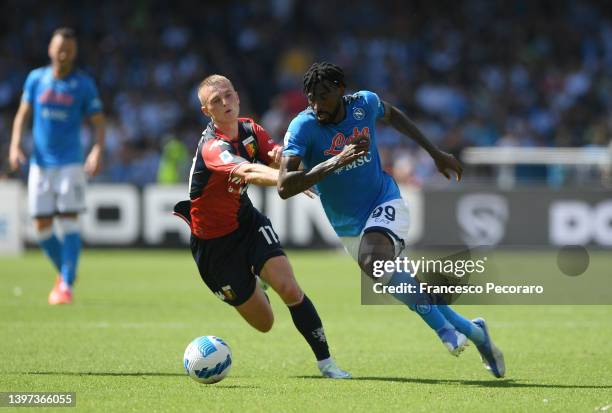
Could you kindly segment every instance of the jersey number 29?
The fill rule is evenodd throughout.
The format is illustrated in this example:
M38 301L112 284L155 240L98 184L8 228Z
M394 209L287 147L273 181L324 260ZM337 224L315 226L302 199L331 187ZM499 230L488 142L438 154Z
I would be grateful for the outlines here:
M384 209L384 217L389 221L394 221L395 219L395 209L393 206L387 205ZM383 207L379 206L373 212L371 216L372 218L376 218L380 217L383 213Z

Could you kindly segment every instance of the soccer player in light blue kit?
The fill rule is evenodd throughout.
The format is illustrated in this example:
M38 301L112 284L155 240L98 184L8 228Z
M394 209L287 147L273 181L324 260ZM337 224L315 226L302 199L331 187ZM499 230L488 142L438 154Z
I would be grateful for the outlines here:
M392 260L403 252L409 224L409 213L395 181L383 171L376 145L376 122L380 120L389 124L401 133L411 137L431 155L439 171L450 180L450 170L460 179L462 171L461 165L453 156L436 148L404 113L370 91L360 91L352 95L344 96L345 87L343 70L335 65L325 62L313 64L304 76L304 90L309 102L309 108L302 112L290 123L285 139L277 190L284 200L315 185L320 193L322 205L329 220L347 250L366 274L372 277L374 262ZM446 305L434 305L431 297L425 294L395 294L396 298L418 314L436 333L452 355L458 356L470 340L477 346L485 366L495 377L503 377L505 373L503 354L493 343L484 320L480 318L471 321L463 317ZM396 286L410 284L417 286L419 281L407 273L395 272L383 279L387 285Z
M104 119L101 102L93 79L85 73L74 68L77 46L74 30L67 28L58 28L53 34L47 51L52 64L31 71L25 82L22 99L14 121L9 156L9 162L12 170L18 169L20 163L27 161L20 145L25 123L33 114L33 151L31 155L28 182L29 211L34 221L34 226L40 246L53 263L59 274L48 299L49 304L68 304L72 302L72 289L76 276L77 265L81 248L81 240L77 214L85 209L84 193L86 180L85 173L93 176L100 171L104 140ZM92 124L95 143L85 161L80 136L81 124L86 117ZM61 233L61 238L54 233L53 226L54 216Z

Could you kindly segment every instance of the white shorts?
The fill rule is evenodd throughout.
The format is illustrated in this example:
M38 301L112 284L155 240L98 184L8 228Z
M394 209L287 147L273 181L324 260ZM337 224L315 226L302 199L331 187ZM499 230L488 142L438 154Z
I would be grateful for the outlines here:
M339 237L345 249L357 263L358 261L359 247L364 234L371 231L376 230L382 231L392 239L395 247L395 258L405 249L405 240L408 234L410 221L409 210L407 205L404 200L400 198L383 203L374 208L369 217L363 230L359 236L353 237Z
M35 164L31 164L28 179L28 199L30 215L34 218L49 217L57 214L70 213L78 213L85 210L85 191L86 179L82 165L78 164L47 168L41 168Z

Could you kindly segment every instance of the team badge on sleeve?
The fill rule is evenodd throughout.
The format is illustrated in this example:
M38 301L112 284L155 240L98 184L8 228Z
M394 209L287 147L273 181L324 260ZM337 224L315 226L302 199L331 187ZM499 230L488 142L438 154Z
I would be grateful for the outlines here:
M233 157L229 152L229 151L226 150L222 152L219 155L220 158L223 163L226 164L230 163L232 161Z
M365 111L364 109L359 107L355 107L353 110L353 115L354 119L359 121L360 120L364 119L365 115Z

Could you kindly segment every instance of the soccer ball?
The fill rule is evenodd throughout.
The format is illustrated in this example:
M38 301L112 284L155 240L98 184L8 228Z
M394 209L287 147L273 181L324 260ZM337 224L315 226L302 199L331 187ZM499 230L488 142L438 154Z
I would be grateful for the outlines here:
M221 339L215 336L204 336L194 339L187 347L184 354L184 367L188 375L194 380L200 383L211 384L221 381L228 373L231 367L232 361L232 356L230 347Z

